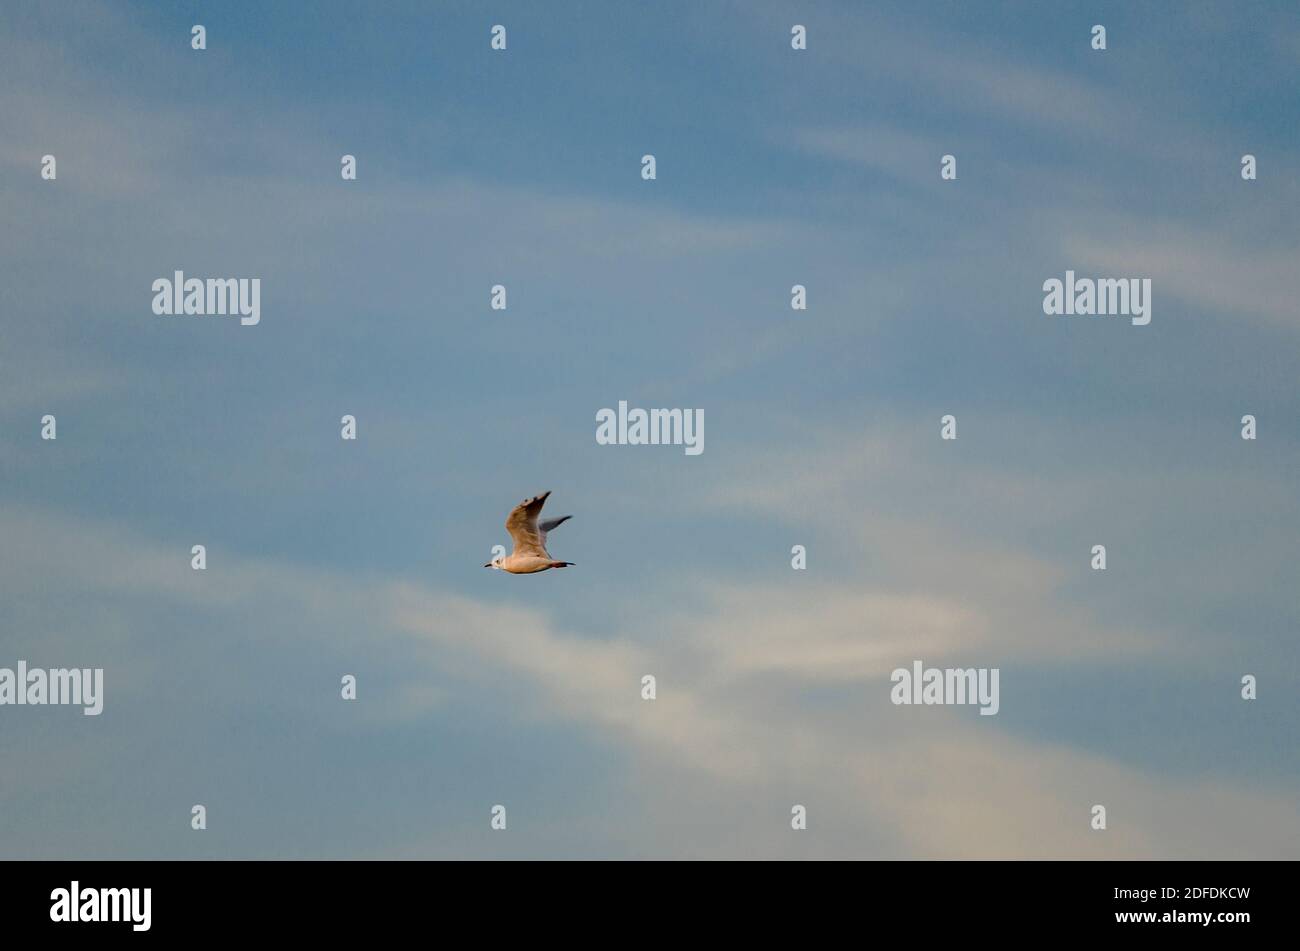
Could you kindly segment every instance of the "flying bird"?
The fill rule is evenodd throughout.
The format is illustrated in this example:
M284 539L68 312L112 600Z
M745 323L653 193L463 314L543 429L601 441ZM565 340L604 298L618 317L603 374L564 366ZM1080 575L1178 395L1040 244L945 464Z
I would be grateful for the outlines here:
M548 491L529 499L525 499L510 512L505 525L514 543L513 552L504 558L487 563L484 568L494 568L511 573L535 573L554 568L568 567L574 563L554 560L546 550L547 534L570 518L568 515L539 522L539 516L547 498L552 493Z

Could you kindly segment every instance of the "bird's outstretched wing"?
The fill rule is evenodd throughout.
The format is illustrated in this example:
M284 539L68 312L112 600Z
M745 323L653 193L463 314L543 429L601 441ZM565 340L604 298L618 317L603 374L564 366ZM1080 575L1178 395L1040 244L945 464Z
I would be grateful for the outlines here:
M539 521L539 533L542 546L545 547L549 533L561 524L573 516L566 515L556 518Z
M549 491L523 501L511 511L505 524L506 529L513 539L515 555L528 554L551 558L545 549L545 536L538 524L538 517L550 492Z

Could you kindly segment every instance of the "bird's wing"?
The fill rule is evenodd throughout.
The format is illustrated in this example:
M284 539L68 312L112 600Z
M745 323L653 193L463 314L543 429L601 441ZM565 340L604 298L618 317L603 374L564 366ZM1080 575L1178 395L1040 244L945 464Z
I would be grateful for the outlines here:
M539 532L541 543L545 547L547 539L549 533L561 524L571 518L572 516L567 515L552 519L543 520L539 522Z
M550 558L545 549L545 538L538 525L538 517L550 491L523 501L511 511L504 526L514 541L514 554L530 554Z

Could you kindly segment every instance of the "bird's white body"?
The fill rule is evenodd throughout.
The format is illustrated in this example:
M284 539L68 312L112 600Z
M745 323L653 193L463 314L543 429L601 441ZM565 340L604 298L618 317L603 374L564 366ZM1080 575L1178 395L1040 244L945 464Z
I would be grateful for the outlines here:
M533 555L522 555L513 553L499 561L497 567L506 572L519 574L540 572L555 566L555 562L548 557L541 557Z
M546 541L548 533L568 519L570 515L539 522L540 512L550 492L548 491L538 496L523 501L510 512L505 526L514 543L514 550L510 555L484 565L515 574L531 574L554 568L569 567L572 563L554 560L546 550Z

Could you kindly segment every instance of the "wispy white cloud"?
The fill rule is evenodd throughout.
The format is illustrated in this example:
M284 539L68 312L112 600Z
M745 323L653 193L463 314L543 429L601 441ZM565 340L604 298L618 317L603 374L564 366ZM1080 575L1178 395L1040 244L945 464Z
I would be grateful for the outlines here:
M1226 235L1220 230L1173 226L1153 227L1151 221L1119 218L1088 233L1070 234L1063 243L1069 259L1103 274L1138 274L1151 279L1162 295L1188 306L1234 315L1245 315L1281 328L1300 331L1300 279L1296 267L1300 245L1284 246L1243 242L1240 235Z
M1017 737L961 710L903 710L888 703L889 670L912 659L994 666L1002 656L1049 669L1083 658L1116 663L1163 648L1149 633L1109 630L1081 615L1063 619L1051 590L1061 573L1014 549L995 556L969 539L915 522L888 524L852 500L862 483L907 479L910 461L868 443L859 451L811 460L804 472L815 483L793 488L767 477L732 482L731 505L773 511L781 499L815 496L819 512L853 512L849 526L860 543L891 552L911 568L862 589L817 583L778 591L761 584L697 582L684 599L690 610L648 604L637 620L599 640L566 632L545 612L502 606L406 580L357 578L229 552L213 552L207 573L190 571L187 552L115 526L27 510L4 510L0 530L15 543L0 566L0 578L21 622L45 617L63 626L63 635L45 646L79 656L107 634L106 615L118 632L112 651L114 703L145 695L176 658L158 643L157 606L168 603L227 620L217 625L296 654L308 651L343 670L362 651L383 684L365 683L364 720L374 725L419 722L451 704L492 704L509 695L509 717L523 725L539 718L566 725L591 741L617 745L635 801L615 811L624 827L619 847L633 854L788 854L779 816L748 815L692 842L666 846L662 826L676 809L710 808L773 781L838 833L801 848L807 856L855 854L857 843L870 842L874 854L930 857L1286 855L1290 846L1275 833L1294 817L1286 793L1218 779L1175 780L1060 744ZM257 679L222 695L222 707L210 712L215 729L266 685ZM50 596L31 596L51 580L79 594L73 610L46 612ZM1112 810L1112 832L1100 839L1086 827L1087 808L1096 800ZM640 677L649 672L659 677L659 699L649 704L639 698ZM50 630L36 625L18 650L31 649ZM309 715L310 700L285 698L295 716ZM744 848L717 836L738 835L755 824ZM828 706L808 691L838 691ZM917 570L945 582L925 588ZM150 670L147 680L117 673ZM671 789L650 778L675 777Z

